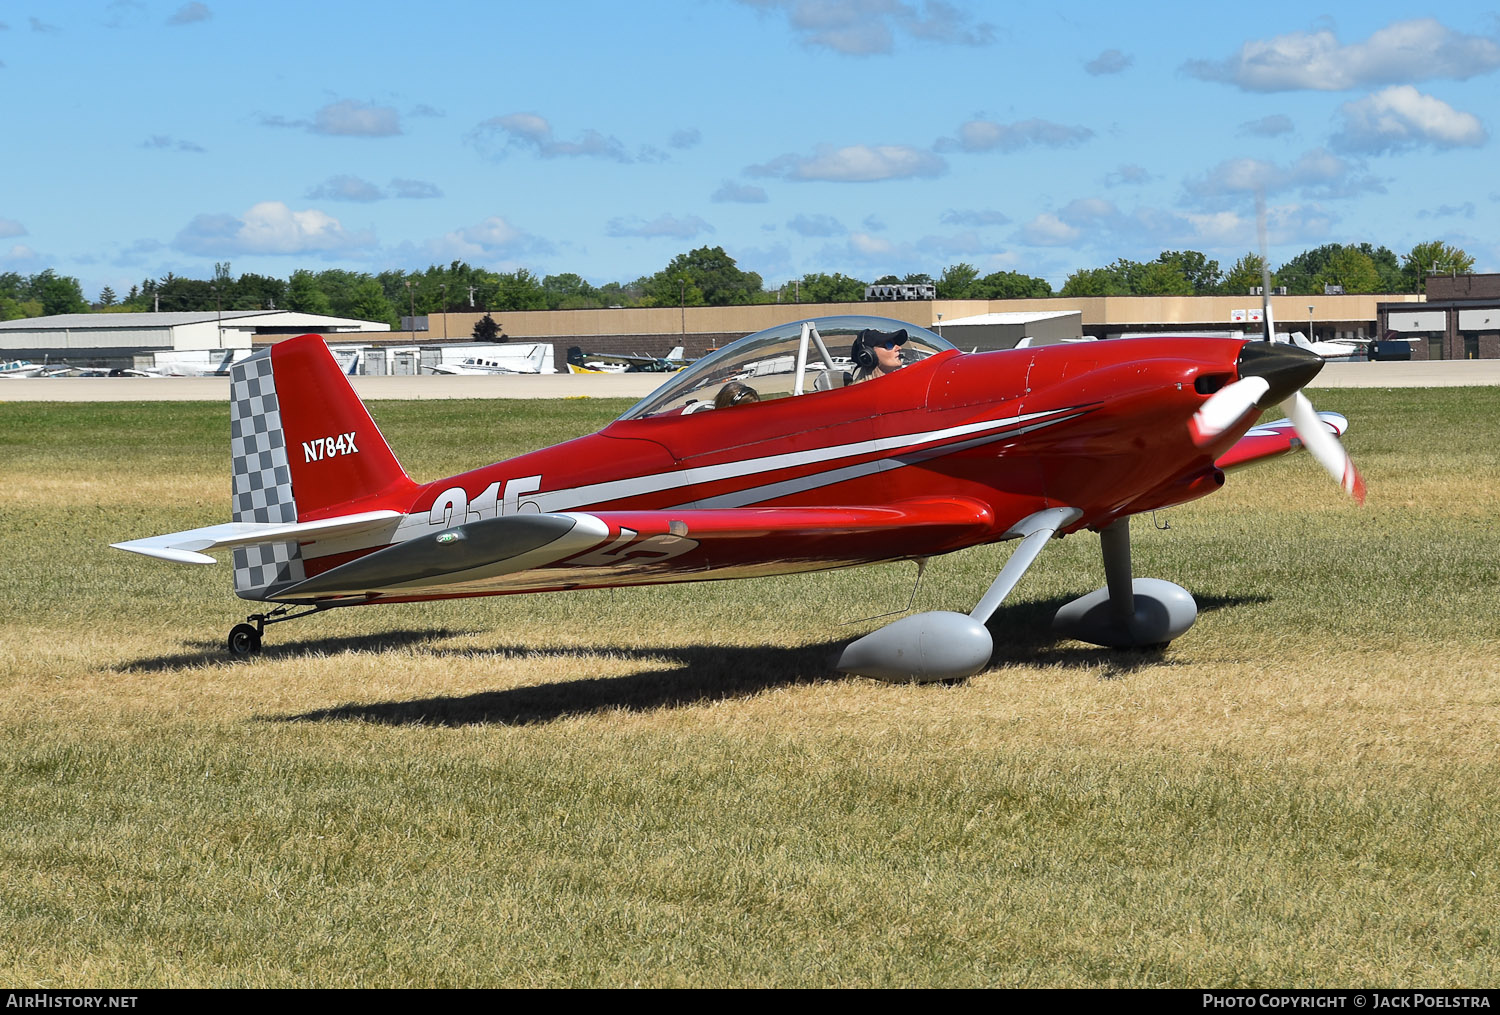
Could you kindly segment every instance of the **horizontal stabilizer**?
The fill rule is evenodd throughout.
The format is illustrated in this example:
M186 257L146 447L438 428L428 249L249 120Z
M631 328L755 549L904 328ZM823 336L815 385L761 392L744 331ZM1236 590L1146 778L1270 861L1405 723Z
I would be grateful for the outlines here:
M218 561L201 551L289 541L302 541L352 535L378 528L401 518L403 513L393 510L376 510L305 522L233 522L112 544L116 548L179 563L212 564Z

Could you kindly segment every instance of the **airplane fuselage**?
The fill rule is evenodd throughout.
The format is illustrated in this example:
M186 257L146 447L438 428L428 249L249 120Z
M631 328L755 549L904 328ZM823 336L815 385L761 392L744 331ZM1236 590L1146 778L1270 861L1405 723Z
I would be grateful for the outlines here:
M302 544L305 572L309 580L378 549L501 517L566 514L580 519L579 551L538 566L482 569L458 581L447 575L269 598L372 602L739 577L803 571L928 556L1001 539L1015 520L1060 504L1083 509L1068 532L1203 496L1223 483L1214 460L1249 428L1252 418L1206 447L1194 447L1182 422L1221 384L1233 379L1242 339L1160 338L972 354L945 351L880 379L830 390L688 415L674 413L617 421L595 434L421 486L399 519L375 533ZM806 532L776 530L775 546L737 531L730 537L716 530L716 513L746 508L800 508L810 513ZM877 525L865 514L852 513L831 532L827 521L839 504L870 511L912 505L953 515L951 524ZM288 433L288 449L297 456L315 439ZM324 458L299 463L314 469Z

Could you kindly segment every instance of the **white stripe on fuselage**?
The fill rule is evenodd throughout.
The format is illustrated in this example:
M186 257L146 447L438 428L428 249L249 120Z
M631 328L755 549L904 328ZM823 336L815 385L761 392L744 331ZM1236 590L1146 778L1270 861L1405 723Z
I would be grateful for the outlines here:
M723 480L882 452L891 452L924 444L1014 427L1033 421L1077 411L1071 407L994 420L988 420L914 434L897 435L852 443L691 468L542 493L530 497L543 512L567 511L581 506L610 502L621 498L671 490Z
M974 447L1022 435L1076 418L1081 412L1042 421L1011 431L983 436L923 450L905 455L879 459L805 476L744 489L730 493L676 506L680 508L695 507L701 509L742 507L880 472L887 472Z
M858 442L652 474L584 486L530 494L525 499L543 513L561 513L625 498L685 488L721 480L756 475L881 452L895 452L956 438L970 438L925 450L911 460L953 452L978 444L1018 435L1082 415L1077 406L998 419L992 419L929 431L873 439ZM680 507L739 507L907 464L884 458L856 465L762 485L758 487L676 505ZM432 531L428 511L407 515L390 540L397 542Z

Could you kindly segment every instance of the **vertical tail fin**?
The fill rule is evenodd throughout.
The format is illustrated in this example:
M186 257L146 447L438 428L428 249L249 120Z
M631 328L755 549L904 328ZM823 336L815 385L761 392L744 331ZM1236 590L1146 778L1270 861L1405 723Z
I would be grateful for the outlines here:
M231 371L232 520L255 522L297 522L380 508L406 509L418 486L405 474L320 336L309 335L285 341L234 364ZM265 599L279 587L305 578L299 544L288 542L236 549L234 555L235 591L244 598Z

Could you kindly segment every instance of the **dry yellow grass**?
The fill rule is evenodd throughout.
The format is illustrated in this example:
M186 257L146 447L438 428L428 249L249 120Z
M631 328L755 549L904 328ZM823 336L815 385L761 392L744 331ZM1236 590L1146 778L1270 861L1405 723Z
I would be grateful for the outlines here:
M996 625L996 664L963 685L912 688L829 676L836 645L873 625L844 623L904 605L914 569L903 565L768 581L588 592L334 613L269 629L264 655L232 663L219 641L247 608L226 591L224 570L179 568L101 550L107 541L221 519L225 482L216 408L172 417L203 440L170 449L111 444L108 415L0 461L0 779L0 979L19 985L1209 985L1488 984L1497 973L1493 919L1500 888L1495 747L1500 700L1494 532L1500 465L1492 440L1471 431L1472 399L1439 393L1346 393L1352 444L1373 489L1363 512L1341 501L1303 459L1240 474L1215 498L1168 514L1168 532L1137 520L1137 569L1187 585L1204 607L1198 625L1163 654L1117 654L1046 638L1051 609L1100 582L1096 540L1082 535L1051 546ZM1009 551L993 546L933 562L917 608L968 608ZM459 444L469 420L425 406L376 405L374 413L403 459ZM548 439L520 414L493 437L503 447ZM15 407L0 406L0 445L14 437Z

